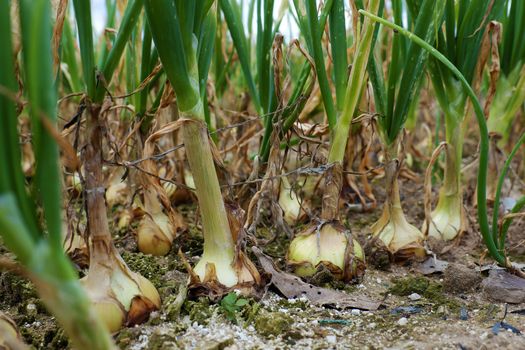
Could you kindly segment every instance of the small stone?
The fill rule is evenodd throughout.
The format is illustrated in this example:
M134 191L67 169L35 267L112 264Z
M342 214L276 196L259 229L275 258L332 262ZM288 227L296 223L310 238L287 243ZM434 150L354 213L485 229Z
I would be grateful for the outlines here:
M423 297L417 293L413 293L408 296L408 297L410 300L415 301L419 300Z
M400 318L397 322L398 325L403 326L407 325L408 323L408 319L405 317L401 317L403 318Z
M357 309L352 309L351 312L352 315L357 316L361 314L361 310Z
M503 270L491 270L488 278L484 280L482 284L484 295L488 298L495 301L516 304L525 302L525 280L509 273Z
M335 335L329 335L325 337L326 341L330 344L335 344L337 343L337 339Z

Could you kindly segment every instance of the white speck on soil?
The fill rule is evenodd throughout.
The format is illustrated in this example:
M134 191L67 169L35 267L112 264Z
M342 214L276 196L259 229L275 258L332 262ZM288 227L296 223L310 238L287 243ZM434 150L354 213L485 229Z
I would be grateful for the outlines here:
M413 293L408 296L408 297L410 300L415 301L419 300L423 297L417 293Z
M397 322L398 325L403 326L407 325L408 323L408 319L405 317L401 317L403 318L400 318Z

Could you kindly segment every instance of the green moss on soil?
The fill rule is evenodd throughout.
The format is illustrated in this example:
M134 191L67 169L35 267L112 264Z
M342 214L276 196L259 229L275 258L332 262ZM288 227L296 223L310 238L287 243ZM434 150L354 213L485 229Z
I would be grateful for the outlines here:
M183 305L182 308L183 313L187 314L192 322L196 322L201 325L207 325L209 321L214 313L216 309L216 305L211 305L207 298L200 298L196 301L186 300Z
M32 298L36 298L37 296L36 292L31 282L15 274L8 272L0 273L0 295L2 295L2 298L0 298L0 305L6 308L20 305L24 301Z
M454 297L445 295L443 292L442 284L436 282L424 277L418 276L416 277L409 277L398 279L393 279L392 281L393 285L388 289L388 293L399 296L407 296L413 293L419 294L426 299L421 302L428 301L436 305L445 305L450 311L455 312L460 309L461 305Z
M266 337L277 336L283 333L290 328L294 320L288 315L281 312L270 312L261 310L261 311L255 321L254 326L258 333Z
M132 253L125 251L122 253L122 257L130 269L135 272L139 273L143 276L150 280L156 288L160 288L163 284L162 277L168 269L162 266L157 262L157 258L151 255L147 255L142 253Z

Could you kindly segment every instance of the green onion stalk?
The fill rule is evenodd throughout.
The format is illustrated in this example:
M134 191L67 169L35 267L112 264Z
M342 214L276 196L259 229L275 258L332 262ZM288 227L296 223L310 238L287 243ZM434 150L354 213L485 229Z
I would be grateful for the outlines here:
M404 125L411 107L412 101L417 101L415 95L418 91L428 56L424 50L402 37L394 35L390 62L385 83L381 66L372 57L369 72L373 87L376 110L379 115L378 119L379 133L383 149L385 169L385 179L386 197L381 217L370 227L374 238L371 243L382 251L387 251L393 261L401 261L413 258L422 258L426 256L426 251L423 246L424 236L420 230L408 222L404 214L400 198L398 178L404 160L403 147ZM433 40L435 30L440 26L443 9L442 2L435 2L431 0L423 0L417 8L401 8L401 2L394 2L393 11L395 23L402 23L402 12L410 11L414 32L429 41Z
M84 167L86 209L89 239L90 264L87 276L81 280L95 309L105 322L107 329L113 332L125 325L132 325L146 321L150 312L160 307L160 296L151 282L141 275L130 270L121 257L114 245L108 225L104 178L102 169L103 159L103 119L109 108L110 100L104 100L106 91L124 50L125 45L138 21L143 5L143 0L129 1L112 47L103 61L99 72L94 64L95 59L91 17L90 1L77 0L73 2L78 29L82 68L84 73L87 94L84 99L86 123L86 143L82 155Z
M333 276L344 281L349 281L357 279L363 275L366 267L364 253L360 245L352 236L349 230L339 222L339 200L342 187L343 172L342 167L352 119L356 110L365 80L366 68L373 41L374 26L370 20L364 20L362 34L356 42L356 51L349 79L341 82L339 89L344 89L343 93L339 92L340 106L336 122L331 130L332 141L328 159L328 169L325 173L321 220L312 223L294 237L290 245L287 256L287 263L294 268L296 274L303 277L313 276L320 268L327 268ZM324 26L320 27L318 22L315 1L309 1L305 10L300 4L296 2L296 8L299 13L304 10L309 14L309 21L303 21L303 29L309 29L306 34L312 39L311 44L320 43L320 31ZM342 25L337 26L340 35L332 35L332 39L341 41L334 44L342 51L338 58L346 61L346 47L337 46L346 41L343 6L343 1L333 1L337 8L330 14L335 17L331 25L336 26L335 22L342 21ZM324 67L318 46L315 52L316 68L318 75ZM371 0L369 4L370 11L377 13L380 6L380 0ZM324 96L325 101L332 101L330 92L330 97Z
M519 275L523 276L523 272L513 265L504 252L504 242L508 228L511 222L510 218L504 219L502 225L498 243L497 212L493 217L493 229L490 228L486 199L486 185L488 164L489 144L489 137L488 130L483 110L475 93L464 76L459 69L455 67L447 57L427 43L426 41L403 28L382 18L360 9L361 14L394 30L406 37L412 42L420 46L438 61L458 79L462 87L472 103L480 134L477 196L478 208L478 218L480 230L485 244L490 254L496 261L500 265L505 267ZM497 193L501 192L501 186L512 159L518 149L525 141L525 135L522 135L509 156L506 162L498 182L499 189ZM511 211L515 213L522 209L525 205L525 198L520 198ZM495 201L496 207L499 207L499 199Z
M33 150L36 162L36 169L31 181L33 190L29 196L21 166L18 125L13 98L17 92L11 33L9 2L0 1L0 58L0 85L4 89L0 95L0 113L3 125L0 130L0 230L5 246L17 256L18 263L23 266L23 274L30 278L43 302L63 328L75 347L81 349L115 349L114 344L102 321L95 313L85 291L78 280L78 275L62 249L61 191L58 148L55 139L57 94L54 79L51 46L51 14L49 2L37 2L22 0L19 4L23 66L23 81L29 109ZM39 210L33 205L39 203Z
M430 75L437 100L445 115L447 149L443 184L439 192L437 207L431 213L430 223L426 221L423 226L423 231L428 232L428 236L443 240L453 240L464 231L466 223L462 200L463 192L461 184L461 173L463 138L463 125L467 111L467 96L461 84L453 74L432 58L429 65ZM506 1L498 1L494 2L490 0L476 1L464 1L459 4L459 12L453 0L446 0L443 30L436 31L437 39L437 48L458 67L469 83L473 83L483 35L487 24L496 14L500 13Z
M252 293L261 284L260 276L254 265L241 250L239 225L230 225L228 212L223 199L212 153L212 149L205 121L204 103L208 102L202 98L200 80L207 75L209 64L202 64L212 57L213 50L197 50L203 45L214 40L200 41L200 30L205 22L214 23L213 1L175 2L168 0L146 0L145 5L146 14L154 42L168 79L172 85L176 95L178 108L182 119L182 132L184 145L194 182L201 215L204 240L203 255L194 268L190 282L190 288L204 289L208 295L222 294L233 289L238 289L247 294Z

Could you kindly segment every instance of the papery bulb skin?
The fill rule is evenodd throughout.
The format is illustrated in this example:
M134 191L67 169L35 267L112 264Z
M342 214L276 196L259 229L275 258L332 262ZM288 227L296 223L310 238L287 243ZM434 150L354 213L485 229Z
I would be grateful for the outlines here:
M303 216L304 212L301 207L301 203L295 191L292 189L290 184L286 177L282 177L281 180L279 198L278 202L280 206L284 213L284 219L288 225L293 225L297 223L299 219Z
M172 198L176 192L178 188L176 187L178 186L171 182L163 182L162 185L166 193L169 198Z
M295 237L292 241L289 248L287 256L287 263L293 268L295 273L301 277L309 277L314 275L321 265L326 266L334 276L336 278L347 282L358 278L363 275L365 268L365 263L363 251L359 243L351 237L350 233L345 228L338 224L326 223L319 228L317 225L312 225Z
M403 211L401 203L398 178L402 165L402 161L398 157L400 139L399 137L392 143L383 145L385 168L385 181L386 197L380 218L371 226L371 231L373 238L367 244L367 253L371 244L377 246L374 255L381 256L381 252L387 252L390 260L400 262L413 259L423 259L426 255L426 250L423 245L424 237L422 232L408 222Z
M107 188L106 193L106 200L110 208L116 206L116 205L125 203L128 191L127 183L123 182L112 184Z
M139 250L143 253L158 256L164 256L170 251L173 239L173 233L168 218L165 214L161 213L154 216L153 218L146 214L141 221L137 230L137 242Z

